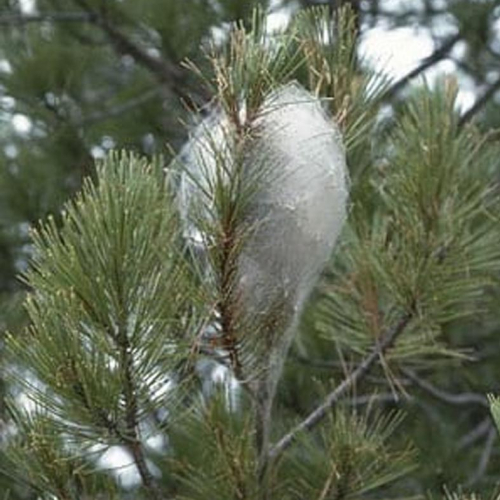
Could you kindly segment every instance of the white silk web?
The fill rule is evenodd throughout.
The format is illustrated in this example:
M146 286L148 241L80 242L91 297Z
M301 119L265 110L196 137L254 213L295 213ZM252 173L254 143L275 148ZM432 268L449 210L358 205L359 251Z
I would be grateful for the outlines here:
M267 394L273 393L303 305L332 251L345 219L348 193L348 179L342 138L337 126L326 115L319 100L297 83L293 82L275 89L268 95L250 121L245 110L239 112L238 120L247 130L242 148L238 149L235 125L222 110L215 110L196 127L176 160L183 165L179 189L178 200L188 242L204 251L210 243L204 230L204 221L213 222L217 215L214 209L217 189L233 189L237 185L245 193L239 193L245 200L241 223L250 228L238 251L235 288L245 315L256 327L269 317L270 309L280 304L287 318L281 331L274 331L267 339L263 364L266 368L268 383ZM234 183L237 175L240 183Z

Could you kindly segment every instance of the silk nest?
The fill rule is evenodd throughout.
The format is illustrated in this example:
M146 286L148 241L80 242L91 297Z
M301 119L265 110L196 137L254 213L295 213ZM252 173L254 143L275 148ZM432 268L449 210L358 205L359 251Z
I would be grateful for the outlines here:
M325 113L321 101L294 81L277 88L268 94L257 111L250 117L242 105L237 118L246 133L238 139L238 128L222 109L216 108L194 128L176 160L181 165L177 196L187 242L201 256L211 244L204 228L216 223L217 212L214 208L215 189L241 189L243 212L240 222L246 229L238 251L235 285L243 312L257 326L271 313L270 308L281 307L285 318L281 329L268 339L268 363L275 373L279 371L295 330L297 321L304 304L332 252L345 220L348 195L348 177L342 136L336 124ZM213 273L206 269L208 281Z

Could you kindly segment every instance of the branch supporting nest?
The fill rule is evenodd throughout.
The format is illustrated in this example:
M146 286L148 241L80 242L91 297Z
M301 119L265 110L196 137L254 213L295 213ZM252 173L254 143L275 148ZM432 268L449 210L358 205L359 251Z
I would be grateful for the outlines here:
M353 385L364 377L384 352L393 345L396 340L403 332L412 319L414 313L413 308L401 316L400 320L382 336L382 339L374 346L372 351L346 379L339 385L325 398L324 402L313 411L300 423L278 441L269 451L269 458L271 461L275 460L287 449L293 444L301 433L312 429L327 415L329 411L347 392Z

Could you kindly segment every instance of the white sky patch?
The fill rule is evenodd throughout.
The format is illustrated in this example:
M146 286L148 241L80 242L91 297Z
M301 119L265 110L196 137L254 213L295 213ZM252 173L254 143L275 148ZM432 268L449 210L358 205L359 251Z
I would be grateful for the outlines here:
M99 160L105 158L106 154L105 150L100 146L96 145L91 147L91 154L94 159L98 159Z
M227 367L219 366L212 372L212 382L216 384L223 384L220 386L224 387L226 400L231 407L237 407L240 394L240 384Z
M359 48L361 56L366 58L373 67L392 77L395 82L405 76L419 65L425 58L430 56L436 48L434 41L428 29L416 26L412 27L390 28L380 26L369 29L363 36ZM270 34L286 28L293 10L282 6L282 0L270 0L270 13L267 17L267 29ZM424 77L431 85L438 77L448 74L456 74L457 68L451 60L444 60L422 73L420 77L415 78L412 83L418 85L422 84ZM385 0L384 8L396 12L408 9L420 9L424 7L422 0ZM460 78L460 89L458 97L458 105L463 110L469 108L475 101L475 94L464 78ZM227 26L212 29L213 38L220 43L224 40L227 33ZM454 30L452 26L443 21L441 29L445 31ZM453 50L460 50L459 43Z
M20 114L14 114L11 121L14 128L18 133L23 134L27 134L31 131L32 127L32 122L26 115Z
M5 96L0 98L0 106L3 111L13 111L15 106L15 99L9 96Z
M133 460L129 453L119 446L112 446L105 451L97 461L98 465L104 469L109 471L115 476L122 487L128 489L138 486L141 482L141 477ZM161 472L154 464L147 461L148 468L155 477L161 477Z
M148 438L147 437L146 444L147 446L156 450L160 450L165 448L167 445L167 440L163 434L157 434L155 435Z
M12 159L16 158L19 152L17 147L13 144L7 144L4 148L4 154L5 154L7 158Z
M282 30L286 27L289 22L290 18L290 14L288 9L282 9L272 12L267 17L267 28L268 32L273 33L273 32Z
M389 75L395 81L401 79L421 64L423 60L431 55L436 48L433 40L428 30L412 28L387 29L378 27L371 29L364 34L360 44L360 55L366 58L373 67ZM456 65L450 60L443 60L430 68L414 79L412 83L418 85L422 83L424 79L431 84L439 77L446 75L455 75L457 71ZM475 93L467 88L463 78L461 78L457 104L463 110L468 108L475 102Z
M395 82L405 76L418 66L423 60L431 55L436 48L435 43L428 29L416 26L412 27L390 28L380 26L369 29L363 36L359 48L361 56L366 58L373 67L392 77ZM290 19L291 9L284 7L280 8L281 0L270 0L270 13L267 19L268 29L271 33L285 28ZM439 76L456 74L457 70L456 66L451 60L443 60L422 73L420 77L415 78L412 83L417 85L422 84L424 77L431 85ZM472 86L468 85L465 78L461 78L458 99L458 105L463 111L475 102L475 94ZM408 9L423 9L423 0L385 0L384 8L396 12ZM446 31L453 30L452 26L443 21L442 30ZM459 43L453 50L460 50Z
M102 455L98 461L98 464L104 468L102 469L110 469L117 478L122 486L127 489L140 484L141 479L136 467L130 455L118 446L112 446Z
M387 30L382 28L373 28L366 32L361 41L360 46L360 51L361 55L367 58L374 67L379 68L397 80L403 77L418 65L421 60L431 55L434 49L434 44L430 35L422 30L417 30L410 28L403 28Z
M18 406L28 413L31 413L37 410L37 405L29 395L25 393L22 393L17 399Z
M36 12L36 0L19 0L20 9L23 14L32 14Z
M7 59L1 59L0 62L0 72L4 73L8 73L8 74L12 73L12 67L10 63Z

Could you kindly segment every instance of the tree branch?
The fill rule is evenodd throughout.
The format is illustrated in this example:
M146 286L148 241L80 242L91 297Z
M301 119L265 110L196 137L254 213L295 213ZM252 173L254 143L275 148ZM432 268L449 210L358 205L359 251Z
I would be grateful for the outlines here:
M25 25L30 23L57 22L90 23L100 28L107 37L115 51L121 55L129 55L139 64L151 72L162 84L166 85L182 98L192 102L192 97L186 90L186 80L187 73L185 69L165 58L155 57L120 31L103 15L92 8L86 0L73 0L84 10L80 12L45 12L34 14L10 13L12 12L0 13L0 26L6 26ZM211 97L197 88L197 94L205 101Z
M475 404L490 408L486 397L482 395L470 392L468 392L457 394L451 394L436 387L429 382L420 378L412 371L408 369L402 369L402 372L418 386L425 391L434 397L446 403L454 405L468 405Z
M161 83L166 85L182 98L191 101L191 97L186 91L186 84L185 80L187 75L186 71L180 66L171 62L168 59L152 55L147 50L136 43L114 26L107 18L107 17L96 11L88 4L87 0L74 0L79 6L87 12L90 17L91 22L96 26L100 28L107 37L115 51L121 55L129 55L140 65L151 72L157 79Z
M491 418L489 417L484 418L481 422L459 440L457 444L457 450L460 451L474 444L477 440L481 438L488 433L492 426Z
M133 42L126 36L106 20L99 18L96 24L101 27L118 53L122 55L129 55L133 57L135 61L151 71L162 83L166 83L172 85L178 83L180 79L184 74L183 70L178 66L164 59L151 55L145 50Z
M119 116L155 98L160 94L162 89L157 87L144 92L140 95L125 102L119 105L88 114L81 119L78 125L90 125L100 121Z
M143 447L140 439L139 428L137 392L133 375L134 368L132 347L122 318L119 321L118 331L115 337L116 345L119 351L120 363L123 374L123 393L125 412L126 439L124 444L126 448L131 454L140 476L144 487L148 494L150 500L162 500L163 496L158 486L147 465ZM123 296L120 290L119 297Z
M392 99L397 93L413 79L425 71L429 68L447 57L450 52L455 45L461 38L460 33L457 33L436 50L429 56L422 61L421 64L407 74L390 87L385 94L384 98L388 100Z
M35 14L29 14L6 12L0 12L0 26L5 26L24 25L32 23L51 22L74 22L78 23L87 22L94 22L96 17L87 12L46 12Z
M291 353L289 362L306 366L315 369L322 369L329 370L342 368L343 364L339 361L329 361L321 359L314 359L298 354Z
M278 441L269 451L269 459L274 460L288 448L297 438L300 433L311 429L317 425L327 414L328 412L339 400L354 384L365 376L379 358L389 347L393 345L396 339L404 330L412 318L415 310L412 308L402 316L398 322L383 335L380 341L374 346L372 351L347 378L328 395L323 403L319 406L304 420Z
M368 15L387 18L391 20L396 19L399 21L413 20L411 18L421 19L423 15L430 15L435 16L447 14L448 10L444 8L435 8L431 6L426 6L424 10L420 8L408 8L403 11L398 10L392 10L378 6L374 10L372 1L366 4L369 8L364 8L362 3L360 11L364 16Z
M492 426L489 431L487 437L486 437L484 446L477 465L476 469L465 484L466 488L472 486L478 482L484 475L488 467L493 449L493 445L496 439L497 435L497 430Z
M481 97L477 99L474 105L462 115L459 121L459 127L461 127L471 120L487 103L495 94L500 88L500 78L498 78L484 93Z
M382 393L378 394L377 393L373 394L368 394L354 397L347 402L352 406L356 406L369 405L375 402L380 403L391 403L398 404L402 402L413 402L413 397L406 395L400 397L396 394L388 393Z

